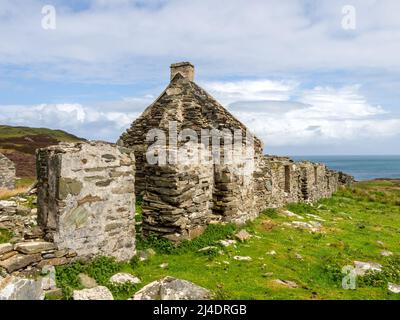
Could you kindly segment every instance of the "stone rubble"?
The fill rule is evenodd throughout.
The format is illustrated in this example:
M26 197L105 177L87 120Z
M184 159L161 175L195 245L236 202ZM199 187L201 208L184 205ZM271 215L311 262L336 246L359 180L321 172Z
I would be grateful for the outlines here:
M355 270L355 274L358 276L363 276L369 271L377 272L381 272L382 270L382 265L374 262L370 262L354 261Z

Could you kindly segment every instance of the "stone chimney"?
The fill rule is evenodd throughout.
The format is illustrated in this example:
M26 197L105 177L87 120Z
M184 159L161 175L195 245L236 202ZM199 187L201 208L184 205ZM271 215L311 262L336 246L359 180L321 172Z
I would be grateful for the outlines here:
M185 78L186 78L191 81L194 81L194 66L189 62L179 62L181 63L176 63L171 65L171 80L174 78L177 73L179 73Z

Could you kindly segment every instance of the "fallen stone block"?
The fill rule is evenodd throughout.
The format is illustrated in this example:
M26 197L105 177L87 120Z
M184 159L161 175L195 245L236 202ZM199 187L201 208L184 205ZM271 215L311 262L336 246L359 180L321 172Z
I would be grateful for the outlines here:
M80 290L75 290L73 293L73 300L114 300L112 294L108 288L103 286L98 286L93 288Z
M206 300L211 298L210 291L202 287L198 286L191 282L184 280L178 279L171 277L166 277L160 280L155 281L147 285L140 290L133 296L133 300Z
M114 284L125 284L123 283L137 284L141 283L141 280L139 278L128 273L117 273L110 278L110 282Z
M45 295L41 287L41 281L36 280L32 279L21 278L12 276L9 276L4 279L0 281L0 300L43 300Z

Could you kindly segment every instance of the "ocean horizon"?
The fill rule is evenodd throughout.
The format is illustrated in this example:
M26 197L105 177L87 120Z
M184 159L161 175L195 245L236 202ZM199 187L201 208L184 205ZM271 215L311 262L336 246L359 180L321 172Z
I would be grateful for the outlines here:
M381 178L392 179L400 178L400 155L319 155L298 155L289 157L297 161L306 160L323 163L333 170L341 171L353 175L357 181L362 181Z

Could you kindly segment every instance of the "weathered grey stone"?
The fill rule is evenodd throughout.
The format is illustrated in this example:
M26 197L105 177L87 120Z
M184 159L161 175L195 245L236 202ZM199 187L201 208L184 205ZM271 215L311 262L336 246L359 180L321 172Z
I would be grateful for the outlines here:
M252 236L251 234L246 231L246 230L243 229L241 230L237 233L235 235L236 238L242 242L243 242L250 239Z
M43 300L45 295L41 287L41 281L30 279L21 278L19 277L9 276L4 279L0 281L0 300Z
M206 289L196 285L191 282L184 280L178 279L171 277L166 277L160 280L155 281L147 285L140 290L133 296L133 300L206 300L211 298L210 292Z
M382 270L382 265L379 264L374 262L370 262L354 261L355 270L355 274L359 276L364 276L368 271L381 272Z
M299 286L296 282L287 280L276 279L272 281L274 282L274 283L278 285L284 286L290 288L298 288Z
M46 266L42 268L42 274L43 276L41 280L42 281L41 284L42 289L46 291L56 289L56 271L54 266Z
M108 288L103 286L98 286L93 288L80 290L75 290L73 293L73 300L114 300L112 294Z
M129 260L135 253L135 237L134 214L135 210L134 177L135 171L133 153L126 149L104 142L83 142L81 143L65 143L38 150L37 154L38 174L38 219L39 225L45 232L45 238L51 240L59 249L71 250L81 257L88 258L98 255L114 257L118 260ZM111 178L111 173L120 170L125 174ZM53 259L50 254L45 257ZM55 260L60 257L55 254Z
M10 190L15 188L15 185L16 171L14 163L10 160L4 155L0 153L0 189L10 189Z
M239 261L251 261L252 259L251 257L247 256L234 256L233 259Z
M4 268L10 273L23 268L35 262L37 262L41 260L41 258L40 254L33 254L29 255L21 254L16 254L8 259L1 261L0 262L0 266Z
M9 243L2 243L4 244L0 244L0 255L2 255L9 252L13 250L13 245Z
M55 247L54 243L47 242L41 241L32 241L34 242L29 242L17 243L15 246L15 250L27 254L32 254L55 249Z
M141 283L141 280L139 278L128 273L117 273L110 278L110 282L114 284L125 284L123 283L137 284Z
M389 282L388 285L388 290L393 293L398 294L400 294L400 285L394 284Z

